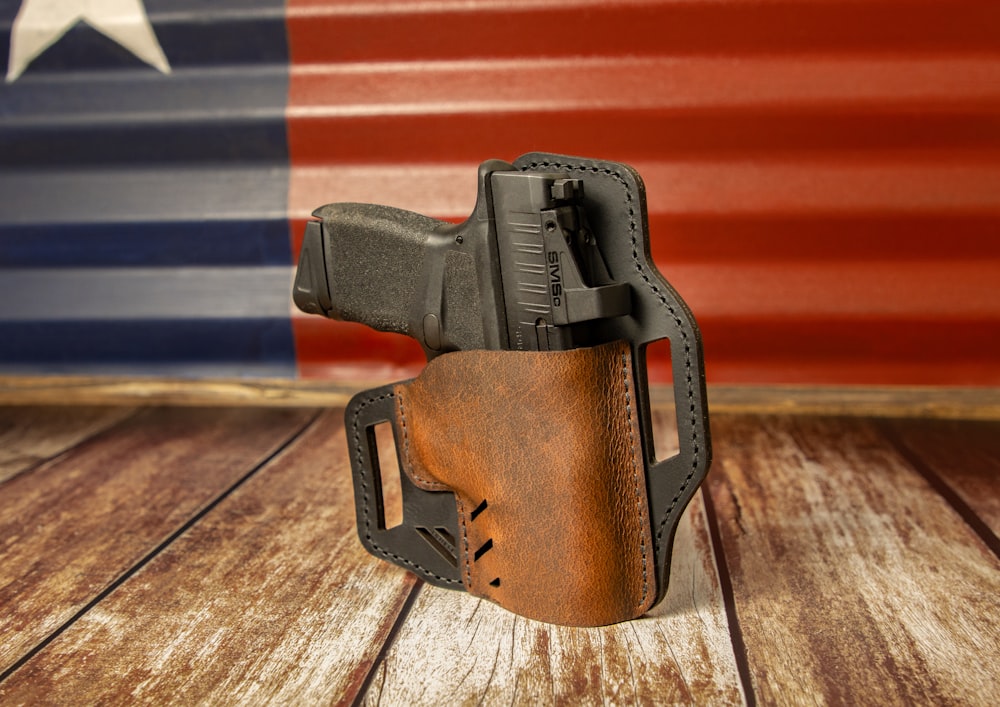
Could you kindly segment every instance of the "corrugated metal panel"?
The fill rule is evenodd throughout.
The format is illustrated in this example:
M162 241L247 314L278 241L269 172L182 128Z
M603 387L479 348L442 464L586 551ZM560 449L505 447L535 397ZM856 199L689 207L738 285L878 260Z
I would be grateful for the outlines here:
M0 0L0 36L12 38L0 99L0 364L2 372L120 372L193 375L294 374L294 349L287 304L291 268L287 207L288 164L285 113L288 86L287 45L282 0L121 0L86 3L62 2ZM24 51L33 40L52 44L35 57ZM152 67L144 60L160 51L164 61Z
M636 165L648 183L654 258L695 310L704 331L709 381L838 383L999 384L1000 372L1000 6L996 2L696 0L600 3L583 1L362 3L327 0L289 0L289 36L293 58L288 115L292 164L290 203L297 233L312 206L330 200L380 201L456 220L472 208L474 164L487 155L508 158L536 149L620 160ZM368 355L384 340L359 330L298 317L294 321L302 373L322 375L331 362ZM417 362L415 348L394 343L389 362Z
M475 167L485 157L508 158L537 149L630 162L648 183L654 258L693 307L705 334L709 381L951 384L1000 384L1000 4L990 1L728 0L347 2L342 0L105 0L101 5L145 10L171 73L165 75L89 25L75 22L0 92L0 371L95 371L203 374L396 375L420 367L420 353L412 341L289 313L288 278L309 211L329 201L375 201L458 220L473 206ZM0 0L0 37L8 37L21 1Z

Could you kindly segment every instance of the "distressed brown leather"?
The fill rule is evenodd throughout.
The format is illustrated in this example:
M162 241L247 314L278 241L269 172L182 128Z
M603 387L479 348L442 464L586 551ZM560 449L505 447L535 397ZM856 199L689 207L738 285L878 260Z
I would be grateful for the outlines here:
M459 568L468 591L530 618L563 625L594 626L626 620L643 614L653 603L657 590L629 345L619 342L597 347L556 352L470 351L449 353L432 360L417 380L395 387L402 467L413 482L424 489L455 491L459 520Z

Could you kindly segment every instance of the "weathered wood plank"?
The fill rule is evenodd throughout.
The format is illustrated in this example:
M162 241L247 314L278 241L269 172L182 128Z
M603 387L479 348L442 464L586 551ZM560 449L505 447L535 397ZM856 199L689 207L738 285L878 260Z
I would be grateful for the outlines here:
M345 381L274 379L217 379L139 378L103 376L0 376L0 405L111 405L258 406L315 407L344 406L357 391L382 385L386 380L408 377L404 375L390 375L397 372L375 371L371 383L355 378Z
M1000 704L1000 562L937 493L905 461L872 423L860 420L789 417L717 416L713 423L716 459L709 481L756 697L766 704Z
M922 462L962 499L964 503L986 524L995 536L1000 536L1000 422L912 420L892 421L891 425L899 442L919 457Z
M91 436L114 425L135 412L134 407L68 407L27 406L23 407L0 407L0 484L20 473L56 456Z
M301 429L312 414L308 411L239 409L225 410L172 408L145 411L98 438L86 442L68 454L5 483L0 498L0 624L0 674L58 628L178 528Z
M670 586L665 600L643 619L595 629L559 627L528 620L466 594L424 585L407 619L371 681L364 704L742 704L744 699L730 641L709 532L700 494L687 510L677 532Z
M343 370L343 377L335 380L243 379L195 379L70 376L0 376L0 405L160 405L212 406L235 405L315 407L344 406L356 392L415 375L415 370ZM1000 420L1000 388L981 388L845 386L763 386L710 384L707 392L712 412L753 413L823 414L890 417L925 417ZM653 405L666 405L671 399L670 388L662 383L650 386Z
M899 417L996 420L1000 419L1000 389L993 387L970 388L880 386L797 386L787 385L765 386L733 385L710 385L708 389L710 408L715 413L825 415L837 415L857 417Z
M341 410L326 413L294 443L0 685L0 699L12 702L92 703L321 704L351 699L363 682L416 582L414 576L367 555L356 536L352 491Z

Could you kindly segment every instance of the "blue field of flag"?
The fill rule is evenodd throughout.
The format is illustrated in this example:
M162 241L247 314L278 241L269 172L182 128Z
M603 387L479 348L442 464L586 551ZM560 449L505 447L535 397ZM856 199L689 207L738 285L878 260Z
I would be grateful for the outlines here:
M0 119L0 372L127 372L208 375L294 375L295 359L288 306L291 272L288 214L288 160L285 115L288 87L288 51L282 2L273 0L100 0L79 18L77 2L0 1Z

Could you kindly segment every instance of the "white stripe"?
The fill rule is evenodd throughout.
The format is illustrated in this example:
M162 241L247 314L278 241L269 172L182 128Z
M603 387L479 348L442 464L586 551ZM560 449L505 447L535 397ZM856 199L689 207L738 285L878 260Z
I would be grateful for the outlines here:
M104 268L64 268L0 270L0 321L99 320L285 318L290 316L290 295L294 269L289 266L273 267Z
M0 174L0 224L54 224L160 222L211 220L283 219L287 216L284 201L288 177L288 167L277 165L256 165L241 167L220 167L160 166L141 169L135 167L74 169L69 171L25 170Z

